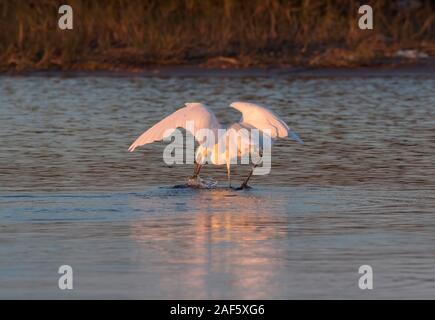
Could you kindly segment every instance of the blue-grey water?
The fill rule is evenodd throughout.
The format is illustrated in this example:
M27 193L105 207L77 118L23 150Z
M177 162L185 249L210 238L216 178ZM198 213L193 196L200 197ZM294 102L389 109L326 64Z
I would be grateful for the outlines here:
M50 298L219 299L358 298L435 298L435 76L432 72L361 74L353 74L248 74L234 76L229 72L218 76L208 73L144 76L66 75L0 76L0 298ZM162 161L163 142L145 146L132 153L127 152L128 145L144 130L188 101L200 101L209 105L224 124L239 120L240 114L227 106L238 99L267 105L282 117L307 142L302 147L287 139L277 142L273 147L271 175L253 177L250 190L239 191L227 189L225 167L203 169L201 176L219 181L219 187L210 190L173 187L184 182L193 170L191 165L166 166ZM73 290L60 290L58 269L62 264L73 267ZM373 290L361 290L358 285L360 265L370 265L373 270ZM240 183L249 170L238 166L232 182Z

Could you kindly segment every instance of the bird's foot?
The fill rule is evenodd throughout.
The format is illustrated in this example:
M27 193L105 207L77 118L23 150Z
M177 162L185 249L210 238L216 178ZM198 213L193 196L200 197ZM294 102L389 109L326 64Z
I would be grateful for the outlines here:
M250 187L250 186L246 184L243 184L239 187L233 188L235 190L239 190L250 189L253 187Z
M193 188L208 189L216 187L217 183L217 182L211 179L203 179L199 177L199 175L195 176L193 176L188 179L187 184L188 186Z
M189 185L193 185L191 184L195 185L200 183L201 182L201 178L197 175L192 175L194 176L189 177L187 183Z

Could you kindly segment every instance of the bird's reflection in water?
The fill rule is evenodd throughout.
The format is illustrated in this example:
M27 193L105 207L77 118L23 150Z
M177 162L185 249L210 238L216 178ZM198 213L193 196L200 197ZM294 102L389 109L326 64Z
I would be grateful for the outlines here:
M143 210L143 219L131 223L132 235L138 244L148 267L151 265L160 276L158 291L171 292L174 298L212 298L217 297L268 298L268 291L273 290L273 284L279 281L279 269L284 267L286 249L276 245L276 240L287 238L288 220L285 215L270 209L278 204L270 202L279 200L269 198L260 192L252 191L235 191L227 189L201 190L184 190L170 191L166 194L153 195L135 200L134 207Z

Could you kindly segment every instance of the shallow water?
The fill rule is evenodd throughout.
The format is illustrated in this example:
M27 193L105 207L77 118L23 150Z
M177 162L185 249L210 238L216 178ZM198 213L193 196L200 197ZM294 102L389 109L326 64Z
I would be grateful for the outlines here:
M309 74L250 75L245 73L241 76L204 74L151 77L135 76L0 76L0 298L11 298L253 298L435 298L435 151L435 74L428 72L345 76L347 75ZM189 165L168 167L162 163L163 144L157 143L128 154L127 147L142 131L187 101L207 102L224 124L239 120L240 114L226 106L234 100L248 100L268 105L285 119L307 144L300 146L289 140L278 141L273 149L271 175L253 177L251 190L239 191L226 189L226 168L203 168L202 176L219 181L219 187L209 190L172 187L185 181L194 169ZM74 291L60 291L57 286L59 265L70 264L74 271ZM360 290L358 268L364 264L372 265L375 290ZM241 182L248 169L237 167L233 182Z

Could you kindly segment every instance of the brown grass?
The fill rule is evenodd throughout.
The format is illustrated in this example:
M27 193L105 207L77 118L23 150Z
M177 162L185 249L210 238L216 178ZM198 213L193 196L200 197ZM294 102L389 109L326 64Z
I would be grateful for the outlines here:
M307 0L292 1L274 0L165 0L107 0L103 1L81 0L0 0L0 70L81 69L85 70L108 69L118 69L139 70L151 64L199 64L236 67L256 65L273 65L354 66L378 63L400 48L416 48L434 55L434 6L430 0L393 0L363 1L371 4L374 11L374 30L361 30L357 27L359 0L327 0L323 1ZM60 31L57 26L59 5L69 3L74 8L74 31Z

